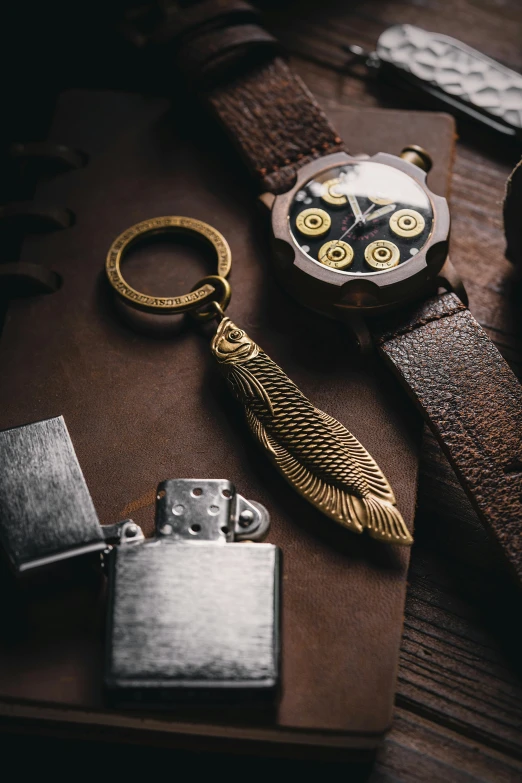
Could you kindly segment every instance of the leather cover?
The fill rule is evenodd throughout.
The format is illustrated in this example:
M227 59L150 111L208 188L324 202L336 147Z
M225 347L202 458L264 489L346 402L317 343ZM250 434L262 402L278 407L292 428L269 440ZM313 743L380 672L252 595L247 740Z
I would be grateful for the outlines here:
M380 352L391 365L425 416L480 517L488 527L515 575L522 583L522 387L504 359L466 307L454 294L445 294L413 306L410 311L392 315L382 321L374 332Z
M409 552L344 532L295 494L259 451L210 356L208 329L171 317L166 334L136 331L115 308L103 274L104 258L113 239L131 224L158 215L185 214L207 221L224 233L232 248L232 301L227 313L277 361L313 402L345 424L373 455L391 482L407 525L413 526L421 419L394 378L379 361L365 361L352 351L340 326L304 310L276 285L271 271L267 228L257 214L253 189L227 140L209 131L202 117L174 113L166 100L111 93L69 92L60 98L51 136L90 153L90 165L40 187L37 196L69 205L79 217L74 228L26 241L22 261L36 260L60 272L64 285L54 294L11 303L1 346L0 427L4 428L63 414L101 521L108 523L130 516L152 534L156 483L170 477L230 478L242 494L266 505L273 517L269 540L283 550L282 697L275 714L244 716L195 712L143 717L106 712L102 699L104 595L83 586L58 593L40 591L3 622L0 640L0 712L156 732L262 741L366 747L375 744L391 721ZM448 116L416 112L336 109L328 113L353 152L397 151L413 141L429 149L436 163L429 180L434 191L447 193L454 134L454 123ZM135 249L125 263L129 282L151 294L187 292L201 275L215 271L200 249L170 242Z

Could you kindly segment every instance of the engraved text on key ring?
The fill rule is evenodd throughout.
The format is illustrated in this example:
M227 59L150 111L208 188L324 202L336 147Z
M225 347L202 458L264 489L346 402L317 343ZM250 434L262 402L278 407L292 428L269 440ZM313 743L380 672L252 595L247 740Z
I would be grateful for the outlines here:
M230 286L225 279L231 269L231 252L227 242L221 233L208 224L194 218L175 216L167 216L150 219L134 225L118 236L109 249L106 261L106 275L111 286L120 298L136 309L155 314L180 314L200 307L216 300L224 310L230 299ZM154 297L140 292L130 286L125 280L121 271L121 263L125 255L133 244L144 237L167 232L179 232L200 236L214 248L217 258L218 275L205 278L189 293L173 297Z

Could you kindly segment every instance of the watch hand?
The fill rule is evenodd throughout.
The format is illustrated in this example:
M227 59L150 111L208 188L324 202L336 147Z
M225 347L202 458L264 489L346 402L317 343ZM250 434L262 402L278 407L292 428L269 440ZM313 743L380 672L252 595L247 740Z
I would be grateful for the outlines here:
M361 218L361 222L365 222L366 220L366 216L374 209L376 205L375 204L371 204L370 207L368 207L362 215Z
M368 219L369 221L373 221L386 214L396 209L396 204L387 205L382 207L372 214Z
M372 204L365 212L361 214L360 218L356 218L354 222L341 236L337 241L338 242L344 239L344 238L358 223L365 222L366 216L374 209L376 205Z
M356 196L352 194L348 194L348 200L352 209L354 215L357 221L361 220L363 216L361 209Z

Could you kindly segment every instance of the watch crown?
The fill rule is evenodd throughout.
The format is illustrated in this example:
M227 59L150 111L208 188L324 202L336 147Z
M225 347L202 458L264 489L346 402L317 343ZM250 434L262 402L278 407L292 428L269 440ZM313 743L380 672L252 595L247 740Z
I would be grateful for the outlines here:
M403 149L399 157L415 165L423 170L427 173L431 170L433 164L432 159L428 152L423 147L416 145L409 145Z

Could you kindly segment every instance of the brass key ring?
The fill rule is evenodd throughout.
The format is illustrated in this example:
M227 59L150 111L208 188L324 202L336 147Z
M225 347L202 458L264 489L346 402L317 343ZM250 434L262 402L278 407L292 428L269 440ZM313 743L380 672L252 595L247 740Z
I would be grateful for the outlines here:
M225 310L230 300L231 292L230 286L226 278L230 271L232 261L230 247L221 233L207 223L193 218L177 216L164 216L143 221L129 228L117 237L110 247L105 264L107 279L117 295L129 305L136 309L150 313L171 315L184 313L198 308L211 302L217 302L221 309ZM191 292L175 297L153 297L138 291L127 283L121 272L121 264L132 245L145 236L161 234L167 232L186 233L204 238L213 248L217 257L217 275L210 275L199 281ZM209 320L216 315L211 310L197 314L199 320Z

